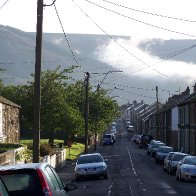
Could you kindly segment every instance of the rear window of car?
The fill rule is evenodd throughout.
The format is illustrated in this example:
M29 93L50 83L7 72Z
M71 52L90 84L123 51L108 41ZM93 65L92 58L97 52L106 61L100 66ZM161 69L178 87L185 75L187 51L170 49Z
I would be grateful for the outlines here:
M8 191L11 195L34 195L38 194L42 196L43 192L39 183L39 179L34 170L18 170L14 171L10 170L12 171L2 171L0 172L2 179L6 186Z
M105 137L103 138L107 138L111 139L112 137L113 136L108 134L103 136Z
M9 196L7 190L7 188L6 188L4 183L0 177L0 196Z

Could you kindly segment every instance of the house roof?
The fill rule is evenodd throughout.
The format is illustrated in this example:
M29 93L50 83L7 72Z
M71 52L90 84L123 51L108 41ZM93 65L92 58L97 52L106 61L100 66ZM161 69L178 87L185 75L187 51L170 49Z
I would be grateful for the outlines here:
M9 100L1 96L0 97L0 103L5 103L3 104L11 105L11 106L20 108L20 106Z
M193 92L192 94L187 97L185 98L187 99L185 99L178 104L178 106L182 106L188 104L186 103L191 103L196 102L196 92Z

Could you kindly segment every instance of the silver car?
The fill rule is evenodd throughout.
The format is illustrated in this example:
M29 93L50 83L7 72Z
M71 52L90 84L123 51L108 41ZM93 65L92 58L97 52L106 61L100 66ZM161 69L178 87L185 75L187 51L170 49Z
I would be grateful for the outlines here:
M157 151L160 146L166 146L166 144L161 142L159 142L155 143L151 148L150 151L150 155L153 157L155 157Z
M171 175L176 174L177 165L184 157L188 156L188 154L179 152L176 152L172 157L168 164L168 173Z
M91 153L93 154L88 154L80 155L77 160L75 168L75 176L76 180L78 180L82 178L89 177L101 177L101 176L105 178L106 179L108 178L107 171L107 165L104 159L103 158L100 153Z
M168 171L168 167L169 161L170 161L172 157L176 152L171 152L165 157L164 162L163 169L165 172Z
M174 151L173 150L173 147L165 146L160 146L157 150L157 151L155 155L155 162L158 163L163 163L163 162L165 158L169 153L170 152Z
M177 166L176 175L176 180L182 181L185 180L189 180L196 181L196 156L187 156L179 162Z

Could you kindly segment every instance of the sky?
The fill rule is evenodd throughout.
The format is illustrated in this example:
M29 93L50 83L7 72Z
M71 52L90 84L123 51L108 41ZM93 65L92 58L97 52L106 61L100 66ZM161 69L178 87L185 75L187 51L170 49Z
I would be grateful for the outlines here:
M111 65L116 68L130 75L135 71L138 77L154 78L155 80L164 82L164 75L176 79L185 78L185 83L191 85L195 81L196 71L196 65L191 62L185 62L170 60L160 63L161 59L143 51L139 48L139 44L146 40L159 39L165 40L176 39L196 39L196 17L195 10L196 4L195 0L120 0L55 0L55 6L44 6L43 25L43 32L52 33L63 33L63 29L66 34L99 34L112 35L131 36L128 40L118 38L117 42L145 63L139 62L134 59L133 55L127 55L127 52L112 41L106 45L101 46L97 52L97 57L110 56L119 56L119 58L112 59L108 58L100 58L100 60ZM37 14L37 0L0 0L0 24L10 26L28 32L36 32ZM54 1L51 0L44 0L44 4L49 5ZM137 69L129 66L131 61ZM153 68L162 73L162 75L158 74ZM59 18L61 22L60 25ZM123 57L123 55L128 57Z
M168 39L185 39L190 38L194 39L196 35L195 21L196 23L195 6L196 4L194 0L147 0L88 0L56 0L55 5L65 31L67 33L98 34L105 34L97 27L99 26L111 35L126 35L140 37L144 38L145 37ZM10 26L29 32L35 32L36 28L37 0L0 0L0 24ZM62 33L62 29L59 22L54 6L48 6L44 8L43 29L44 32L57 32ZM53 0L45 0L43 4L51 4Z

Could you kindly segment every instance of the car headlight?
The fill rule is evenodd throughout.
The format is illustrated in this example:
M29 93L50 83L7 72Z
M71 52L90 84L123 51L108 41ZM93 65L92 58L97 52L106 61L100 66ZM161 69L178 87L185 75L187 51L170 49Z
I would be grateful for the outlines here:
M184 172L188 172L191 171L187 168L182 168L181 170Z
M84 173L86 171L82 168L76 168L76 170L75 171L79 173Z
M97 167L97 171L101 171L106 170L106 167L104 166L99 166L101 167Z

